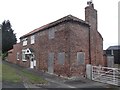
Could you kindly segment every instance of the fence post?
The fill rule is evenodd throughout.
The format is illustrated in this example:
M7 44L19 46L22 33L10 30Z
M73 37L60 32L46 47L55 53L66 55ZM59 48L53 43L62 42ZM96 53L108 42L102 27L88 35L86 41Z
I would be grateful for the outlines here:
M116 74L115 73L115 69L113 69L113 83L116 84L116 80L115 76Z

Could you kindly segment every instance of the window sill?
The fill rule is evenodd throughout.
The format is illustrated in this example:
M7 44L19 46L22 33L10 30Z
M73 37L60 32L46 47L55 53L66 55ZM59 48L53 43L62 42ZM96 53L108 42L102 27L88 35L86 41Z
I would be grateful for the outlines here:
M25 61L26 62L28 60L21 60L24 62Z
M34 45L36 43L31 43L31 45Z
M23 47L26 46L28 45L23 45Z

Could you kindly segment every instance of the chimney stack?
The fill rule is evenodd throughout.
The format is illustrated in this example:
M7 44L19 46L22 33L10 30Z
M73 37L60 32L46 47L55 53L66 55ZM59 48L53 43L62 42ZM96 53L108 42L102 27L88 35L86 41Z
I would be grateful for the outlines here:
M97 57L96 58L97 53L96 55L97 51L97 32L98 34L97 29L97 10L94 9L94 3L93 5L92 1L88 1L87 4L89 6L85 7L85 21L89 23L90 27L90 29L89 36L90 34L89 39L90 37L89 43L90 47L89 45L90 51L90 62L88 63L92 64L94 63L92 62L97 63L96 61Z
M92 30L97 30L97 10L94 9L94 5L92 1L88 1L87 4L89 6L85 7L85 21L89 23L91 27Z

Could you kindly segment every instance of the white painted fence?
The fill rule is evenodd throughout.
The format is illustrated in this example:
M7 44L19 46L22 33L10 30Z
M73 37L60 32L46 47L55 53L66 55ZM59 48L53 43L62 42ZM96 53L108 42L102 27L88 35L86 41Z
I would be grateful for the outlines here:
M116 68L103 67L97 66L92 66L92 80L97 81L104 83L115 85L120 86L120 69Z

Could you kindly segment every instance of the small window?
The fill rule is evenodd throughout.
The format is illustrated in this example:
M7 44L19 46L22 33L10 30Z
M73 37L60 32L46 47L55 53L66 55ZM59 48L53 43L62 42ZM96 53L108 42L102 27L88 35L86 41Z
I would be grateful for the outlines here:
M25 51L27 50L22 50L22 61L27 61L25 55Z
M17 52L17 60L19 60L19 52Z
M62 53L58 53L58 63L62 65L64 64L65 58L65 53L63 51Z
M23 46L26 46L27 44L27 38L26 38L22 40L23 42Z
M35 42L35 35L32 35L31 38L31 44L34 44Z
M85 62L85 53L83 52L77 52L77 63L80 64L84 64Z
M54 29L50 30L49 31L49 39L53 39L55 37L55 33Z

